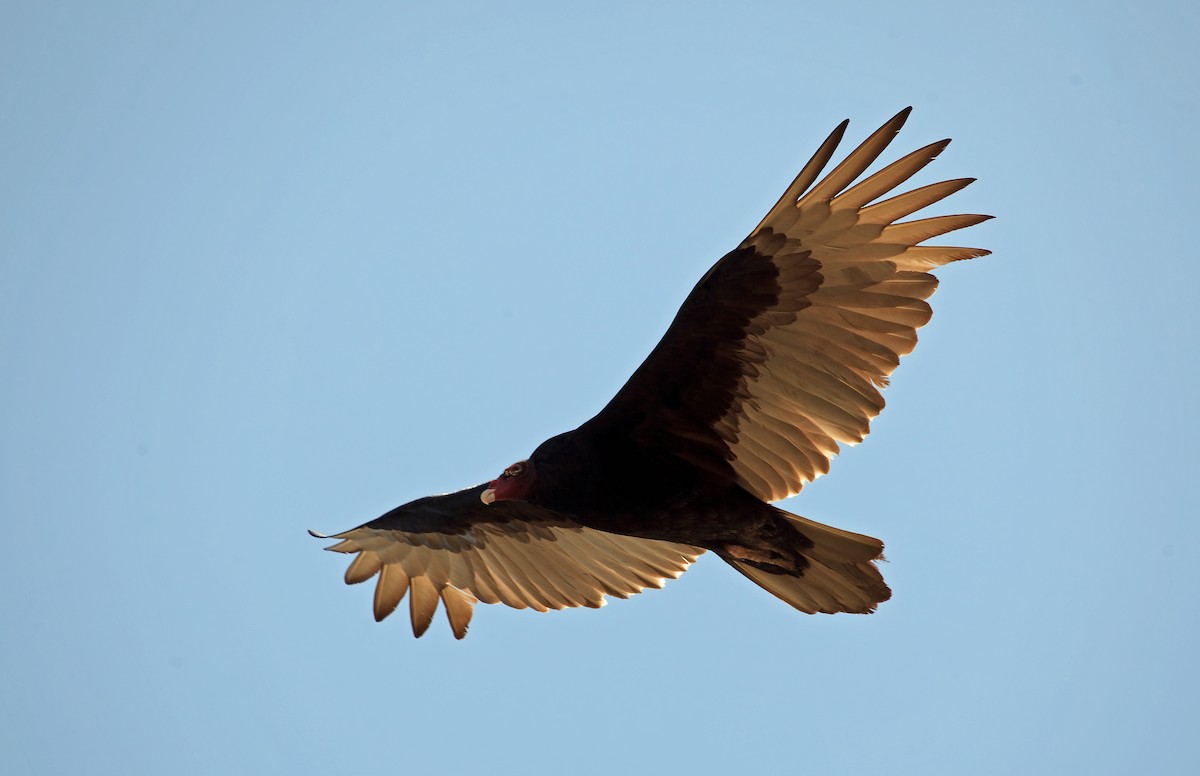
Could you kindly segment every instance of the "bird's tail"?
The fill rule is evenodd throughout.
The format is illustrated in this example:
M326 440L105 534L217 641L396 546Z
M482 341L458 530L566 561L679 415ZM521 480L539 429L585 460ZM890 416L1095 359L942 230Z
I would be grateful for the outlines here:
M883 543L875 538L842 530L779 510L796 531L808 539L800 553L806 562L798 572L762 563L750 562L719 553L723 559L752 581L795 608L806 613L869 613L874 611L878 604L889 599L891 592L874 562L883 559Z

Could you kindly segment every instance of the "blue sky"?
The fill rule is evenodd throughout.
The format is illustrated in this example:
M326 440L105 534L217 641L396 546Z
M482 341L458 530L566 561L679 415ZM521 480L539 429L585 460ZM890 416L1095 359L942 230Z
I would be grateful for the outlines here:
M523 773L1189 773L1200 753L1195 505L1198 262L1192 232L1200 164L1196 53L1200 13L1193 4L729 3L591 4L21 3L0 6L0 505L5 532L0 742L6 773ZM348 529L407 500L480 482L600 409L655 343L695 280L753 227L832 126L849 116L853 143L905 105L916 106L897 153L950 135L956 140L922 180L978 176L946 209L997 215L964 238L995 255L946 268L920 347L899 369L871 437L786 508L886 540L893 599L871 617L802 617L708 556L675 583L603 609L542 614L479 606L468 639L456 643L442 618L417 642L402 619L373 623L369 588L342 585L343 563L304 532Z

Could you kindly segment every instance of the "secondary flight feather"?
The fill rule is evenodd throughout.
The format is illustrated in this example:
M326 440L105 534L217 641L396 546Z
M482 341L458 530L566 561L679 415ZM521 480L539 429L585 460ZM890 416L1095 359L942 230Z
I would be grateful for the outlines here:
M344 577L349 585L377 577L373 611L378 621L390 615L407 595L414 636L424 634L441 602L456 638L464 638L477 601L543 610L603 605L605 596L627 597L680 576L704 551L712 551L752 581L800 611L869 613L892 595L877 568L884 545L877 539L827 526L771 506L827 471L841 444L860 443L885 403L880 392L932 313L926 300L938 286L929 269L990 253L977 248L924 245L926 240L988 220L984 215L947 215L900 221L966 187L973 179L950 180L896 193L947 146L949 139L927 145L864 177L898 133L911 110L905 108L824 175L849 123L836 127L751 234L707 272L688 296L661 341L604 409L576 429L549 439L490 483L405 504L368 523L337 535L331 550L355 555Z

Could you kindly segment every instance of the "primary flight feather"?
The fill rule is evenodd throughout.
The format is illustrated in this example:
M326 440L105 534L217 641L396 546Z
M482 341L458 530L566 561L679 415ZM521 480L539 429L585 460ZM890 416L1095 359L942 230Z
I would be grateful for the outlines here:
M895 190L936 157L950 141L932 143L859 180L899 132L911 109L904 109L821 178L849 123L838 125L751 234L707 272L686 299L662 340L603 410L578 428L550 439L488 484L412 502L336 537L332 550L355 555L344 578L351 585L377 576L374 616L382 621L408 596L413 635L423 635L441 601L456 638L464 637L477 601L541 610L603 605L606 594L624 598L678 576L709 549L751 580L800 611L869 613L891 594L874 562L882 558L883 542L793 515L767 503L798 494L804 485L826 471L840 444L860 442L884 404L880 391L932 313L926 301L938 284L928 271L949 262L983 256L986 249L922 245L925 240L987 220L984 215L952 215L899 221L967 186L973 179L950 180L896 194Z

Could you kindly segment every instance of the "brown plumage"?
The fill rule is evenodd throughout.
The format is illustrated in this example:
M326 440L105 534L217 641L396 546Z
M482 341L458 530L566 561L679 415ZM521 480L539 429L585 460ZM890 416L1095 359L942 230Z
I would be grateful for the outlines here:
M902 127L908 108L881 127L822 179L848 122L834 131L750 235L709 270L689 295L662 340L603 411L573 431L554 437L488 485L413 502L341 535L331 550L357 554L345 576L351 585L378 574L374 615L382 620L408 595L414 634L423 634L441 600L457 638L464 637L475 600L539 609L602 605L605 595L626 597L680 575L703 551L711 549L749 579L803 612L869 612L891 595L874 562L882 557L883 542L795 516L766 503L794 495L827 469L842 445L862 441L885 402L879 392L932 313L926 301L938 284L928 270L953 261L987 255L984 249L921 245L927 239L981 222L989 216L956 215L897 222L970 184L970 179L947 181L888 196L944 150L949 140L922 147L858 182Z

